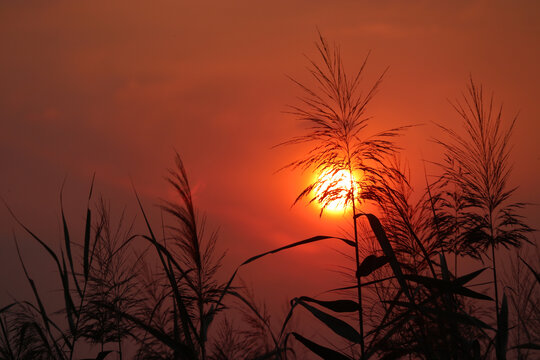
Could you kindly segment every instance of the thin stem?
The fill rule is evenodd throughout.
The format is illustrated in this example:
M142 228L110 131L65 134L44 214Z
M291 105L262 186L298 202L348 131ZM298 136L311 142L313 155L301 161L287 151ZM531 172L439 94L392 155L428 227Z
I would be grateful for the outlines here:
M122 360L123 356L122 355L122 346L121 342L120 325L120 319L117 315L117 343L118 347L119 359Z
M492 249L492 263L493 275L493 279L495 294L496 316L497 321L497 325L498 325L499 319L499 306L498 293L497 276L496 267L495 250L495 246L493 243L491 247Z
M355 249L356 271L358 298L358 313L360 336L360 342L362 358L363 359L365 354L364 341L363 316L362 303L362 294L361 277L359 273L360 262L359 261L359 249L357 229L356 208L354 201L354 194L353 197L353 211L354 233Z
M362 298L362 294L361 277L359 271L360 264L359 255L359 250L358 237L356 205L356 199L354 191L355 190L353 173L349 153L349 149L347 146L347 154L349 159L348 164L349 175L350 181L350 189L352 201L353 218L354 234L355 250L356 272L357 285L358 301L358 315L360 335L361 357L364 360L365 352L364 336L363 319Z
M75 324L75 331L73 335L71 350L69 358L69 360L72 360L75 352L75 347L77 343L78 337L78 333L79 325L81 317L81 312L83 311L83 307L85 299L88 282L88 280L85 280L83 290L81 295L79 307L79 311L77 312L77 316ZM96 243L98 240L96 236L96 238Z
M498 291L497 276L496 267L495 246L495 242L493 226L493 219L492 212L490 209L489 216L490 232L492 255L493 282L494 283L495 299L496 311L497 329L498 331L499 315L499 308Z

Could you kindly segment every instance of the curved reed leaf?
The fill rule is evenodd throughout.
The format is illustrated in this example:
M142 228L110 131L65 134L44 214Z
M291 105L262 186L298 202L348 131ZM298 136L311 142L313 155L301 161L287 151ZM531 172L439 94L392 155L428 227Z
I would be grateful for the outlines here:
M388 257L386 256L382 256L378 257L374 255L368 255L363 261L360 265L358 269L358 276L365 277L369 275L389 262Z
M72 317L77 316L77 311L73 302L71 295L69 283L68 272L67 270L64 256L62 251L62 258L63 272L61 273L63 293L64 297L65 305L66 315L71 333L76 340L77 336L77 331L74 318Z
M372 281L364 283L363 283L360 285L361 287L365 287L371 285L372 285L383 282L387 280L390 280L395 278L395 276L391 276L389 277L388 277ZM332 292L336 291L347 290L356 289L358 286L359 285L354 285L350 286L337 288L335 288L324 292Z
M315 303L319 305L335 312L341 312L339 313L348 312L354 312L358 311L359 306L357 302L350 300L341 300L325 301L319 300L305 296L301 296L298 301L310 302Z
M298 304L303 306L335 333L340 336L354 343L360 343L361 337L359 333L350 325L344 321L326 313L310 305L303 301L298 300Z
M314 353L320 357L325 360L350 360L350 358L334 350L316 343L304 337L297 333L293 332L292 335L305 346Z
M51 329L51 325L61 333L61 337L65 340L65 343L71 351L73 348L73 344L67 339L65 335L53 321L49 317L46 311L36 286L34 281L30 277L27 270L21 255L16 239L14 239L18 256L25 275L31 287L36 301L38 305L38 311L40 315L47 334L43 333L41 328L36 322L35 325L36 330L42 339L44 344L48 346L50 353L54 350L50 349L49 340L47 339L47 335L52 342L54 349L58 355L62 358L65 356L59 345ZM33 306L32 304L29 305Z
M282 325L282 327L279 335L279 339L281 339L288 323L292 316L294 308L296 307L298 303L296 298L292 300L291 301L291 306L287 315ZM286 347L288 336L291 334L289 333L288 333L284 342L284 346Z
M39 311L43 322L48 332L51 334L50 326L49 325L50 320L48 316L40 296L34 281L30 277L27 270L18 246L16 239L15 238L15 243L18 256L26 278L29 283L31 287L36 301L38 305Z
M519 256L520 260L526 265L533 274L535 277L537 282L540 283L540 273L533 269L532 266L527 263L524 259Z
M411 274L403 275L406 280L414 282L419 283L429 288L436 288L443 292L457 294L465 296L482 300L486 300L493 301L491 297L474 291L464 287L457 284L453 281L448 281L440 279L436 279L424 276Z
M241 267L267 255L274 254L281 251L303 245L324 240L332 239L336 239L341 241L351 246L356 246L352 241L345 239L336 237L328 236L315 236L310 238L287 245L274 250L268 251L250 258L245 261L238 266L221 292L221 293L215 306L213 304L209 312L208 324L212 322L214 316L216 311L222 303L223 298L227 293L240 268Z
M142 213L148 230L151 236L142 236L151 242L154 246L160 259L163 269L166 275L174 295L175 303L178 308L184 332L186 342L190 352L194 352L194 348L193 341L191 337L192 332L197 336L196 330L192 322L186 307L186 305L180 294L178 285L174 274L169 264L173 263L180 271L181 268L174 260L166 248L164 247L157 241L145 211L137 193L133 185L134 192L140 209ZM181 271L181 275L185 276L185 272ZM155 336L150 330L146 330L150 333ZM165 262L164 253L167 258ZM134 322L139 326L140 326L138 322ZM147 324L142 323L147 327Z
M405 280L402 272L401 267L396 257L392 247L382 226L379 220L375 215L368 213L361 213L356 215L355 217L366 216L373 231L377 239L391 266L395 276L403 291L410 300L411 297L408 286Z
M2 200L8 211L12 217L25 231L43 247L52 258L54 261L58 269L60 275L62 272L62 267L58 258L54 251L43 241L36 235L17 218L11 209L3 199Z
M463 285L469 282L475 278L480 274L488 268L482 268L482 269L475 271L465 275L461 276L454 280L454 284L455 283L459 285Z
M353 246L354 243L348 240L331 236L325 236L319 235L300 241L278 248L274 250L268 251L264 253L254 256L243 262L240 266L246 265L247 264L258 259L267 255L274 254L281 251L302 245L329 239L335 239L340 240L351 246Z
M82 297L82 291L79 285L76 275L71 248L71 242L68 228L63 205L63 185L60 194L61 216L62 220L64 239L65 248L74 283L75 283L78 294Z
M87 208L86 220L85 225L85 230L83 250L83 270L85 281L88 280L90 264L90 250L91 228L91 212L90 208Z

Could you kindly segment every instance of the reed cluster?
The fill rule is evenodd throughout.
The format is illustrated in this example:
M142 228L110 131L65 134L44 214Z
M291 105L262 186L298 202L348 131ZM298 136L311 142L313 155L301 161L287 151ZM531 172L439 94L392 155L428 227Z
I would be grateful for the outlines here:
M382 81L385 71L364 92L362 80L368 57L352 77L345 70L339 49L320 36L317 45L319 60L308 59L311 82L294 81L303 92L298 105L289 107L291 115L306 124L305 133L282 144L308 144L308 153L284 167L318 174L300 193L295 202L304 200L321 204L321 217L328 203L340 198L351 224L352 234L341 236L317 235L253 256L241 263L225 282L217 275L226 254L217 252L218 233L207 229L205 218L198 213L192 197L187 172L178 153L166 179L175 192L175 201L161 201L161 223L153 224L134 188L145 229L138 234L124 212L116 218L103 198L92 204L93 182L88 195L84 232L75 236L61 207L63 242L57 250L37 235L12 212L13 218L55 265L62 296L61 311L50 310L17 245L20 262L34 298L15 301L0 308L0 359L77 359L89 347L94 360L126 358L126 347L134 349L134 359L216 360L233 359L291 359L315 356L324 359L395 359L404 357L427 359L476 359L537 356L539 351L538 256L525 258L518 253L520 245L530 242L531 229L519 213L525 204L513 201L515 189L509 184L511 135L515 117L507 125L501 109L471 78L463 98L453 105L463 124L462 131L441 126L444 135L436 140L446 155L438 162L436 179L426 177L426 188L414 191L410 184L410 172L402 160L396 140L411 125L371 133L369 125L375 120L366 112ZM264 305L258 302L250 288L238 282L238 274L256 260L294 248L319 242L336 242L353 264L348 271L352 285L330 290L331 298L320 299L299 295L291 300L287 315L277 325ZM320 331L336 341L313 340L302 334L302 329L294 322L301 307L321 325ZM496 249L502 246L517 253L504 287L497 272ZM458 274L458 258L467 257L491 264L466 274ZM325 182L323 175L333 175L345 170L351 183ZM491 279L480 292L475 283L484 272L491 272ZM377 213L362 212L368 202Z

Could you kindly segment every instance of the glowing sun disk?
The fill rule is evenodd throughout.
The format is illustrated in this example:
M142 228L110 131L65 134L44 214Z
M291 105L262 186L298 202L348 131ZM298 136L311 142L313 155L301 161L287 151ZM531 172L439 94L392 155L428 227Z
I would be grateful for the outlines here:
M324 206L326 211L337 212L343 212L351 205L347 203L347 197L351 188L351 174L346 170L340 170L336 172L332 171L325 172L318 177L317 184L314 189L320 207ZM355 195L358 191L356 181L353 174L352 183L355 189Z

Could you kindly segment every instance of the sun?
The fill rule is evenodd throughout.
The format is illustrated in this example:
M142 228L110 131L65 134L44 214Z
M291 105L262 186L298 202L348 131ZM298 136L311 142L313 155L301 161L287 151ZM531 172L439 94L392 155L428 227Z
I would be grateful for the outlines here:
M316 200L319 206L324 208L325 211L336 212L344 212L350 205L350 200L347 204L347 196L351 188L351 182L355 189L355 196L358 192L358 186L354 174L351 180L351 174L346 170L334 171L330 170L324 172L318 176L316 184L314 188Z

